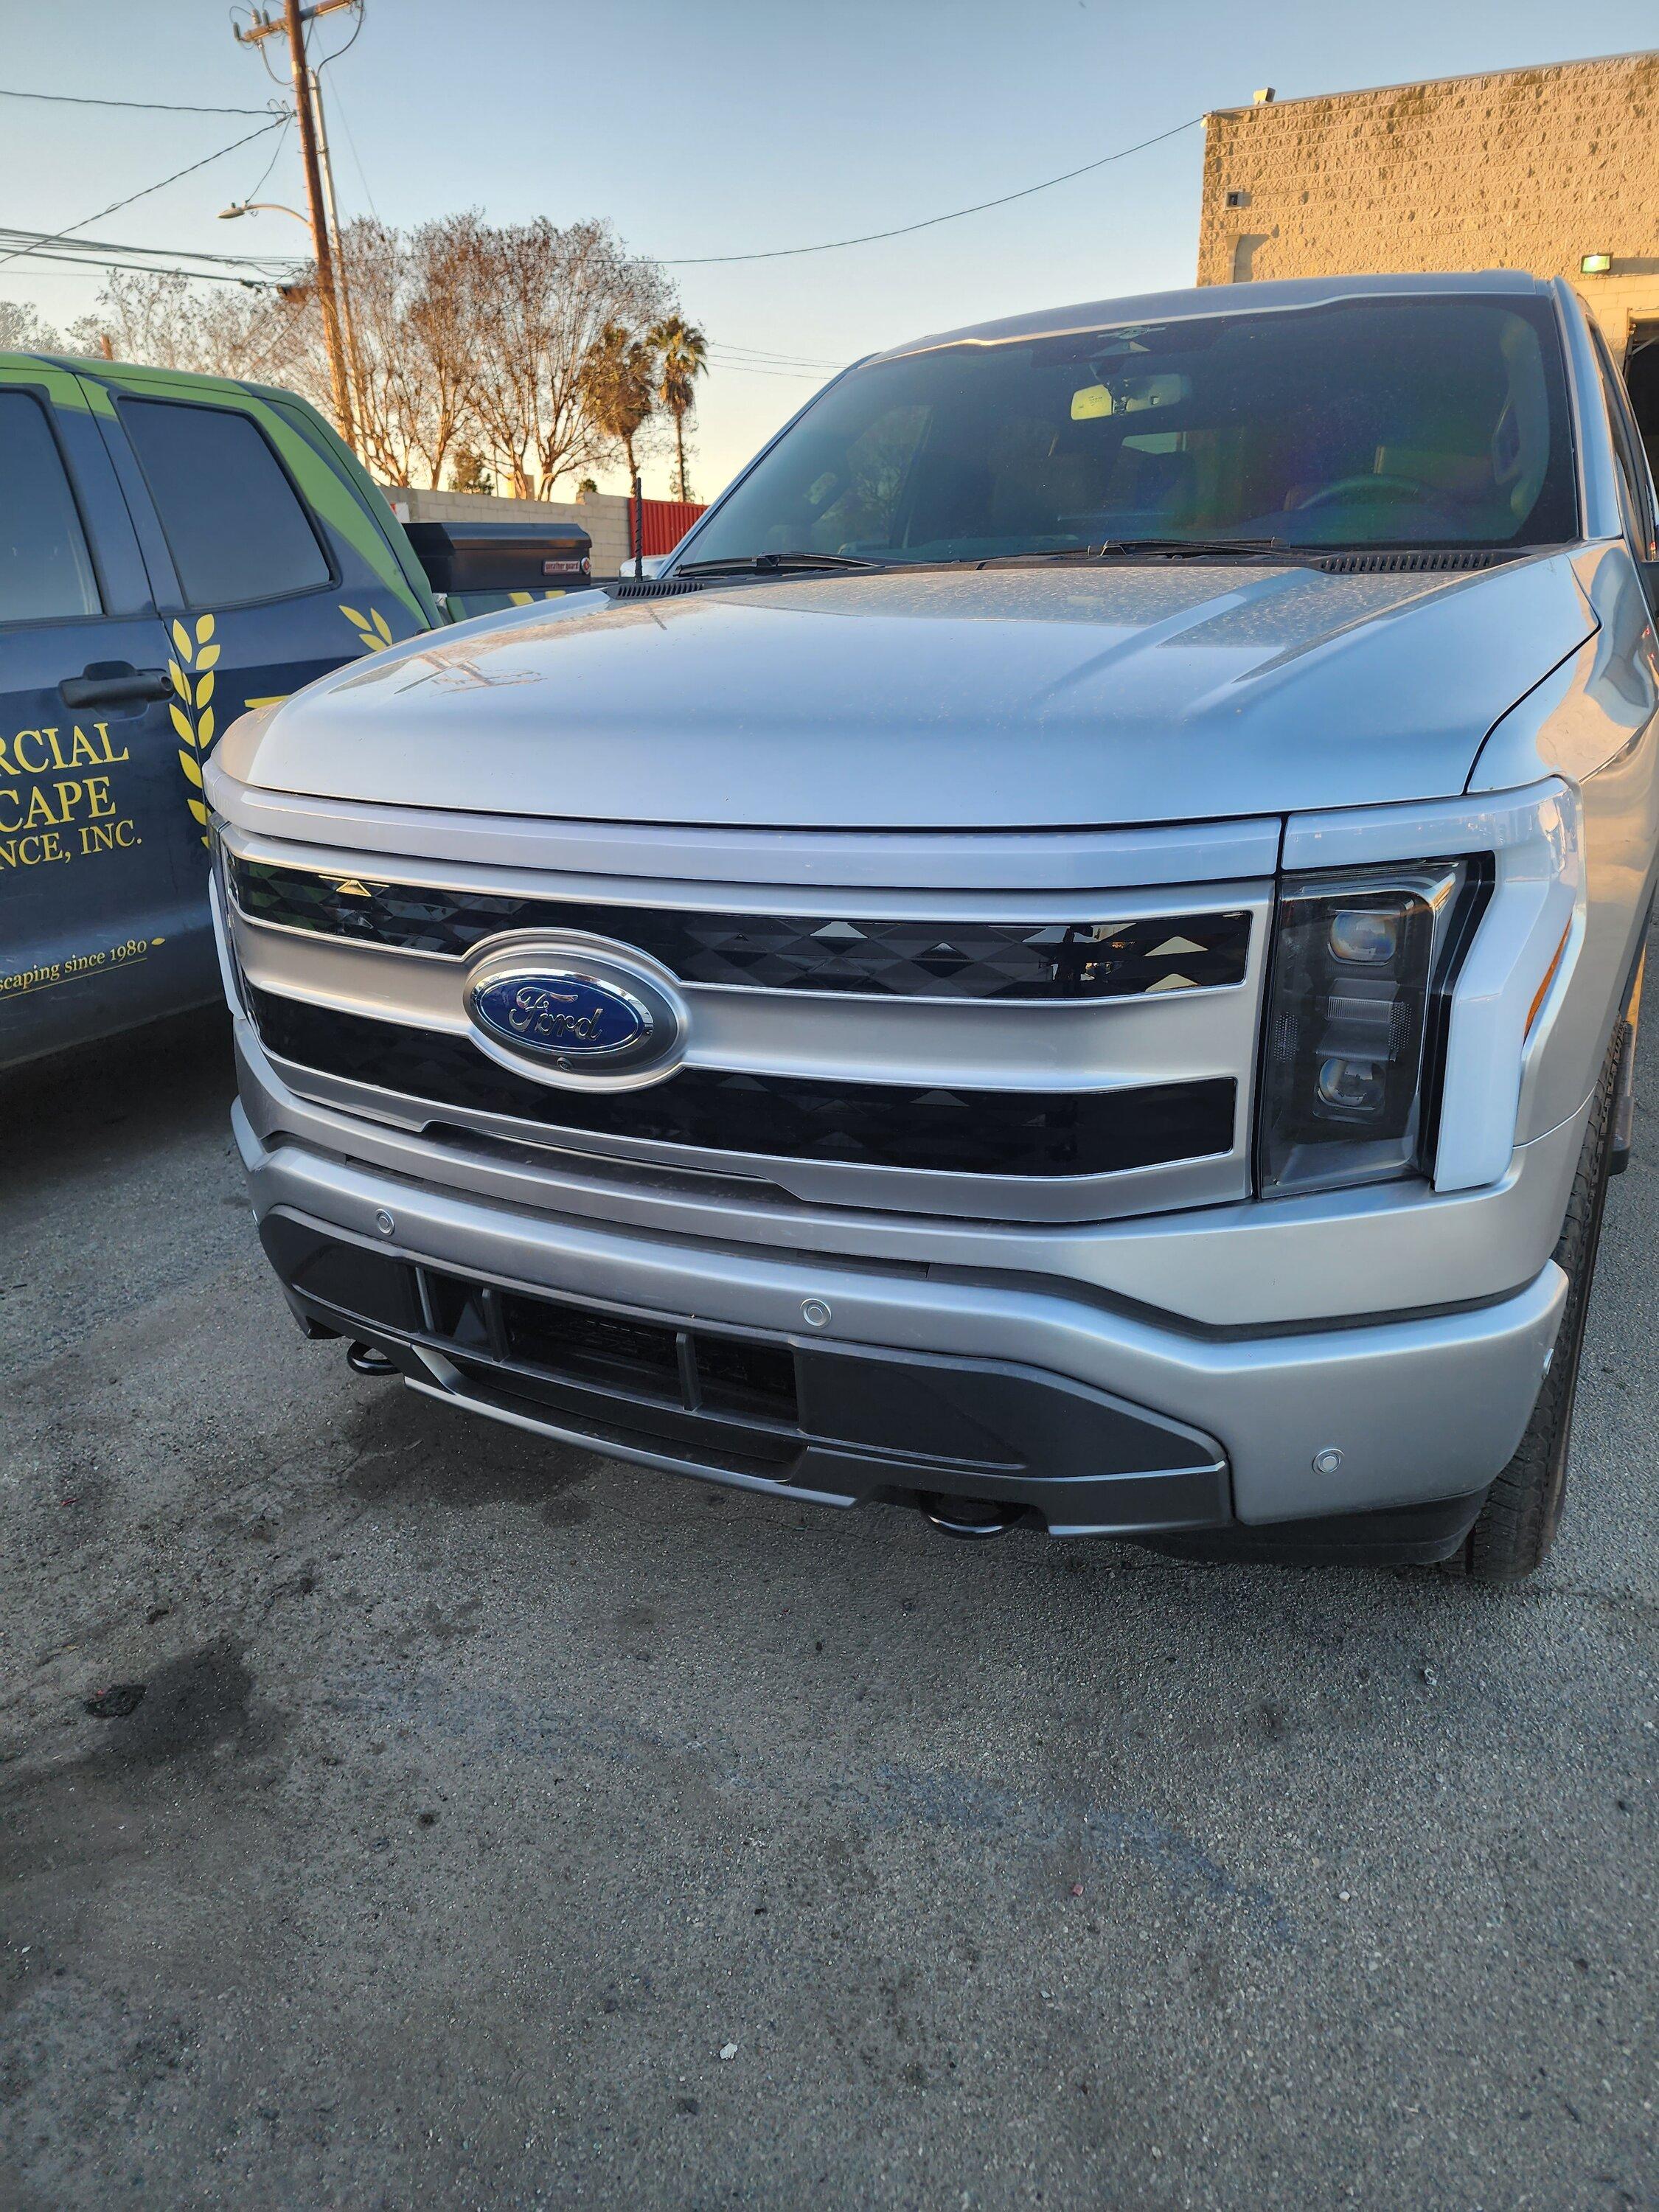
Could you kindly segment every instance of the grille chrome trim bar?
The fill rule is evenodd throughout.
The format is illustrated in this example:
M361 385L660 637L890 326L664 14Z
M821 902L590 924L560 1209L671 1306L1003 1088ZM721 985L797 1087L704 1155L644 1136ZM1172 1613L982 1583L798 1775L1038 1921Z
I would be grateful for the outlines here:
M1242 1126L1236 1126L1233 1152L1192 1161L1092 1176L1037 1180L788 1160L775 1156L667 1146L589 1131L559 1132L541 1124L471 1109L438 1107L376 1085L325 1074L265 1051L247 1022L243 1050L301 1102L419 1139L428 1132L465 1132L533 1150L549 1178L600 1175L614 1166L669 1171L665 1188L686 1170L757 1184L757 1210L787 1238L789 1219L775 1212L775 1191L803 1206L845 1214L901 1214L942 1222L975 1220L1017 1225L1085 1224L1235 1201L1249 1196L1250 1182ZM441 1144L429 1152L434 1165L445 1157ZM1239 1124L1247 1118L1241 1090Z
M433 887L378 875L295 869L230 853L227 858L232 903L246 922L454 962L468 958L498 935L538 929L586 933L624 944L659 960L680 982L710 988L833 992L836 996L1047 1004L1090 1002L1243 985L1253 922L1249 910L1217 906L1094 921L744 913L696 905L580 900Z
M1124 921L1182 911L1212 911L1235 902L1240 885L1271 881L1277 872L1280 824L1273 820L1270 838L1252 838L1238 855L1257 864L1224 872L1212 866L1153 881L1133 867L1119 872L1111 832L1087 842L1095 866L1082 866L1079 855L982 854L951 839L959 873L951 873L919 854L917 878L911 883L857 875L841 882L810 867L793 849L798 841L779 836L756 856L754 877L747 881L665 869L655 873L584 872L576 864L583 857L551 836L537 866L456 859L439 847L425 855L356 846L299 845L250 832L219 817L214 822L225 851L240 859L332 877L366 874L423 889L655 907L675 911L698 908L769 915L809 901L824 916L1001 921L1092 921L1103 908ZM1194 837L1172 858L1200 855ZM1231 858L1235 849L1224 837L1220 853Z
M262 1041L280 1059L351 1081L371 1066L389 1075L393 1091L445 1111L459 1107L510 1117L582 1138L595 1133L710 1154L727 1150L850 1167L1042 1181L1108 1176L1226 1155L1238 1116L1236 1078L1215 1076L1160 1085L1045 1091L947 1088L936 1079L921 1085L762 1076L745 1069L680 1068L647 1091L553 1091L483 1057L467 1036L351 1014L252 988L249 1008Z
M1030 1002L895 999L694 985L679 987L689 1019L685 1064L828 1080L952 1084L993 1090L1106 1089L1206 1076L1237 1076L1253 1058L1260 952L1253 951L1243 986L1097 1000ZM470 1030L465 1000L469 966L436 956L368 945L248 921L233 910L229 918L238 962L252 986L347 1012L459 1034ZM1237 887L1245 896L1256 945L1264 940L1265 900L1256 887ZM595 938L594 953L620 949Z

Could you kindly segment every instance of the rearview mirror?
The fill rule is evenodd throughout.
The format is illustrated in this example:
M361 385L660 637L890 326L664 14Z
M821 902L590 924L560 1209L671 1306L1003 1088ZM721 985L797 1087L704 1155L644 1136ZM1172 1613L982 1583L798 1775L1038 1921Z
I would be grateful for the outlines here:
M1080 388L1073 393L1071 404L1071 418L1077 422L1170 405L1190 396L1190 379L1176 372L1136 377L1115 377Z

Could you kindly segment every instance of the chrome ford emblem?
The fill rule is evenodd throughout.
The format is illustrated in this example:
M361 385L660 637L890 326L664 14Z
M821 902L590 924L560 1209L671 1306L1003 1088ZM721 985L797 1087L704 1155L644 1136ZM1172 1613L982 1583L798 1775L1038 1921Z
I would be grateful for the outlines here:
M499 1037L536 1053L590 1060L622 1054L647 1040L655 1025L651 1010L640 998L603 981L568 972L507 973L483 983L471 994L474 1019Z
M688 1010L673 975L651 957L618 943L572 930L508 933L479 947L471 959L464 997L474 1042L488 1057L554 1087L608 1090L628 1089L663 1080L680 1065L688 1046Z

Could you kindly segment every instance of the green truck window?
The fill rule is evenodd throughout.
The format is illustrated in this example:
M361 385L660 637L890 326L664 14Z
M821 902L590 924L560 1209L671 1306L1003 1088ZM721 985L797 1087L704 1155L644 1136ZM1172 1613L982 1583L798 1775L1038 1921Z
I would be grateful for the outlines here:
M221 607L289 596L329 582L331 568L294 486L262 433L247 416L234 410L196 404L135 398L124 401L120 414L144 470L187 604Z
M100 604L88 550L70 484L44 408L27 392L0 392L0 623L31 622L97 615Z

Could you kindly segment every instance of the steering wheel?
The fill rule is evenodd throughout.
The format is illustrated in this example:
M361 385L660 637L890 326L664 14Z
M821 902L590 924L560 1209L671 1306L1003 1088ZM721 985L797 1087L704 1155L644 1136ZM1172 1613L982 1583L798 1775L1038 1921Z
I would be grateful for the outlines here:
M1296 513L1313 509L1347 498L1382 496L1390 503L1413 501L1432 507L1439 506L1431 487L1402 475L1352 475L1326 485L1297 504Z

